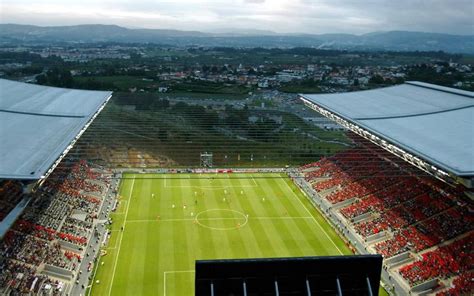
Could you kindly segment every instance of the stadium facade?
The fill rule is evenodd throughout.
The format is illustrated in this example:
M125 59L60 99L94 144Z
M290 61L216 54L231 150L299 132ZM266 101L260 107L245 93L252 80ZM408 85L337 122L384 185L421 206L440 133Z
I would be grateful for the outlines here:
M360 148L304 166L300 170L305 180L295 181L309 193L315 204L361 254L379 253L385 257L382 277L387 289L397 295L469 295L473 290L471 264L464 252L472 252L473 236L473 210L472 206L474 179L474 93L420 82L407 82L402 85L364 91L330 94L301 94L300 99L309 107L354 133L351 137ZM443 181L437 183L429 175ZM452 261L459 265L453 266Z
M333 160L324 159L306 167L285 170L295 183L307 193L311 202L319 207L342 237L346 238L347 245L360 254L381 253L384 257L382 276L386 283L393 283L393 290L402 296L409 292L422 293L436 289L440 283L430 275L420 283L412 278L412 271L418 268L427 253L438 261L441 253L458 252L465 256L465 246L472 246L473 223L470 205L461 204L455 195L461 193L455 185L462 184L468 194L473 186L474 158L474 93L417 82L409 82L402 85L369 91L335 94L301 95L302 101L308 106L360 136L370 145L376 146L401 161L409 163L445 182L441 185L425 180L425 175L395 175L405 169L401 166L377 172L386 162L381 160L371 161L379 151L374 150L360 158L357 149ZM17 203L13 209L9 209L0 224L5 257L0 263L0 280L9 286L0 288L7 295L29 290L32 294L50 293L59 295L82 293L89 282L93 258L100 257L99 251L102 243L108 241L105 224L111 212L118 204L118 181L109 177L122 174L77 158L68 173L55 168L112 97L110 92L89 91L61 89L0 80L1 95L0 106L0 135L3 141L0 147L0 165L1 196ZM331 175L331 170L346 161L357 167L367 159L376 165L361 169L365 175L357 176L358 171L348 167L347 174ZM385 215L401 204L406 208L407 225L399 226L388 219L396 216ZM11 180L26 182L41 181L37 192L26 195ZM355 233L356 223L366 221L384 220L365 235ZM452 278L464 280L470 276L462 266L455 272L446 272ZM314 190L328 181L333 191L325 196ZM394 279L388 269L396 270L408 261L411 265ZM356 190L345 196L349 172L359 179L350 179ZM385 192L392 200L377 197L370 189L382 190L394 190ZM417 226L426 228L434 234L427 241ZM114 230L123 238L123 227ZM312 173L320 178L311 184ZM408 185L413 186L413 192L407 192ZM114 283L111 277L109 295ZM367 212L358 210L367 205ZM444 201L446 195L453 199ZM416 215L410 216L413 208ZM25 210L26 215L18 219ZM26 259L27 264L18 262ZM387 210L386 205L394 206Z
M42 86L0 79L1 98L0 103L0 137L2 141L0 148L0 179L40 180L46 178L61 160L104 107L112 96L112 92L104 91L97 91L77 90Z
M406 84L373 90L333 94L300 94L301 99L309 107L368 140L398 156L410 163L444 181L455 183L461 183L471 189L474 185L474 93L420 82L406 82Z
M47 178L66 155L80 137L105 106L112 96L112 92L67 89L29 84L4 79L0 79L0 137L2 141L0 148L0 180L20 180L22 185L21 190L25 192L40 184ZM0 238L4 237L7 232L28 205L30 201L30 196L26 195L3 219L0 225Z

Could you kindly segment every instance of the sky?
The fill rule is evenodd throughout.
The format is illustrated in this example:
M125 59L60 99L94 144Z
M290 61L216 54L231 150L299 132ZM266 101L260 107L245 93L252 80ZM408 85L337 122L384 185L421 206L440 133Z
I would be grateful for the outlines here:
M0 23L14 23L46 26L88 24L112 24L132 28L145 28L191 30L210 32L219 32L261 30L283 33L308 33L312 34L329 33L342 33L363 34L368 32L398 30L434 32L457 34L474 34L474 0L168 0L162 1L142 0L0 0Z

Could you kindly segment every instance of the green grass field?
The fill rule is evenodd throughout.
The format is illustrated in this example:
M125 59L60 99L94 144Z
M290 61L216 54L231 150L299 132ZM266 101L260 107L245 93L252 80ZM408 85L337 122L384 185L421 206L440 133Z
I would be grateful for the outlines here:
M112 216L114 221L106 255L100 258L93 283L89 291L93 295L194 295L194 261L200 259L248 258L329 255L352 254L341 239L287 176L283 174L177 174L173 175L153 174L125 174L120 191L120 207Z

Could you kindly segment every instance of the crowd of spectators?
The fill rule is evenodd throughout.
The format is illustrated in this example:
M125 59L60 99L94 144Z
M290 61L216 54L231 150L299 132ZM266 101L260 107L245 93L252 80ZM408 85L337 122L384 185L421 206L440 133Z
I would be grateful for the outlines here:
M59 295L61 286L59 281L53 280L45 275L37 274L35 266L10 259L3 259L0 263L0 280L2 295L7 295L8 292L13 295L29 295L33 294L50 295ZM49 288L48 293L44 293L45 288Z
M458 275L471 270L474 266L474 234L471 234L450 244L435 249L435 250L427 252L421 255L421 259L403 267L399 270L400 274L406 279L411 286L422 283L428 280L436 278L443 278L445 279L453 275Z
M474 271L469 271L460 275L454 279L451 286L447 289L436 294L436 296L455 296L468 295L472 295L472 291L474 291Z
M353 137L357 147L299 168L305 178L317 192L331 204L335 205L337 210L361 237L365 243L386 259L402 253L416 254L434 246L435 251L423 254L423 259L403 268L402 275L412 285L434 278L444 278L463 275L474 267L472 245L473 236L470 235L465 239L438 249L438 246L451 239L455 239L473 231L474 219L472 203L463 197L462 188L455 188L431 177L380 148L369 142ZM466 252L469 247L471 252L466 256L461 255L448 257L446 252L453 254ZM455 280L458 284L455 289L459 289L459 282L465 282L465 277L460 277ZM384 231L383 236L374 236L374 244L369 238ZM463 249L458 248L459 244L467 246ZM466 243L470 239L472 243Z
M49 295L58 295L63 288L64 283L52 280L41 271L45 266L50 266L68 271L75 272L83 256L82 251L92 235L93 229L93 219L97 217L101 204L109 185L109 180L100 173L101 168L91 168L87 162L81 161L76 163L68 170L60 170L54 171L39 189L30 194L31 200L25 211L6 234L0 245L0 295L16 295L23 294L29 291L40 291ZM5 181L0 189L0 196L6 192L18 191L20 198L23 194L16 185Z
M19 182L15 182L10 180L0 181L0 223L20 200L22 196L22 189Z
M392 238L376 244L375 247L376 251L384 257L388 258L406 251L412 250L416 252L420 251L433 246L440 242L439 240L431 235L428 235L420 231L414 226L410 226L410 227L399 230Z

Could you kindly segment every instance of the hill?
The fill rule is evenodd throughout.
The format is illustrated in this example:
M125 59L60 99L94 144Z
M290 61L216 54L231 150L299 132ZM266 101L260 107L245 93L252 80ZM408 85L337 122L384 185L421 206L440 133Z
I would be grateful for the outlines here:
M268 31L255 30L251 32L233 32L229 30L225 33L208 33L196 31L188 31L157 29L133 29L112 25L86 25L46 27L12 24L0 24L0 44L50 43L55 42L81 42L85 43L102 42L147 43L164 44L178 46L218 46L241 47L314 47L324 49L366 50L415 51L442 51L454 53L474 53L474 35L455 35L435 33L399 31L377 32L362 35L342 34L279 34Z

